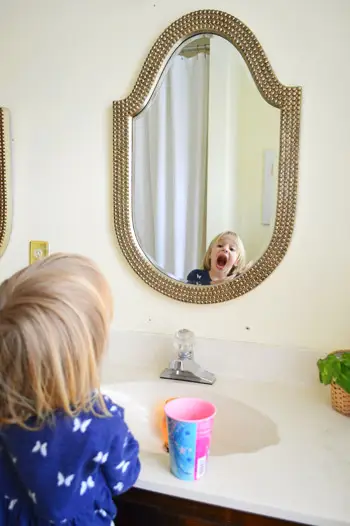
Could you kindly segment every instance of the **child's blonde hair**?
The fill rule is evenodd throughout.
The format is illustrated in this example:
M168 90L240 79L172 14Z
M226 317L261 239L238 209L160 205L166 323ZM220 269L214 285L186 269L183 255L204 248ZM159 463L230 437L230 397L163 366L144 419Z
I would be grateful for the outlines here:
M230 231L226 231L217 235L211 242L208 248L204 257L203 264L203 269L209 271L211 268L211 253L214 246L219 243L222 238L227 237L231 237L236 248L237 255L237 259L235 265L229 270L228 277L236 273L240 273L244 269L246 262L246 258L245 249L242 241L240 237L234 232Z
M93 410L97 400L104 416L108 413L100 392L99 365L107 343L109 328L113 309L111 292L107 281L92 261L82 256L65 254L54 254L17 272L0 286L0 424L15 424L25 427L27 418L34 416L39 425L58 408L72 417L82 411Z

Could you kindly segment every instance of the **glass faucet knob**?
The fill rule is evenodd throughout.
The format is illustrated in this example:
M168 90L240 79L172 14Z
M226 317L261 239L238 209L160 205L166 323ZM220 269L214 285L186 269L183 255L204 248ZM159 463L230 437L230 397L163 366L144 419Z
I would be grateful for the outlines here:
M175 333L174 341L174 345L176 349L180 352L189 352L193 351L195 343L195 336L193 332L189 330L185 329L181 329Z

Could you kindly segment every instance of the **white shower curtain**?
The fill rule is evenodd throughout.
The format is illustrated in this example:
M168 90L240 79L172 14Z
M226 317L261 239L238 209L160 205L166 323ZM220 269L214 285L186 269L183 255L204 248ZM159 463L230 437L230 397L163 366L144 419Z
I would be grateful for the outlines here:
M134 227L142 249L162 270L178 279L185 279L189 271L199 266L205 252L206 216L207 141L208 127L209 60L205 54L199 54L189 59L179 55L171 59L171 66L158 88L156 96L146 110L135 119L133 132L134 160L133 173Z

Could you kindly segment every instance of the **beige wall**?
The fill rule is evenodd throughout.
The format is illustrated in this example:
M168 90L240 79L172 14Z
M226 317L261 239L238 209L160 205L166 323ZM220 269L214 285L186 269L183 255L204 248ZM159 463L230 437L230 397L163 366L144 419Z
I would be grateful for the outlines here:
M271 150L275 152L278 160L279 150L280 126L280 111L267 103L260 94L248 70L244 64L240 77L238 130L239 128L238 141L238 204L239 232L244 242L248 260L255 261L260 258L267 248L271 238L274 226L274 221L269 225L262 225L262 206L264 175L264 150ZM274 175L275 189L273 201L276 205L278 169L275 165Z
M260 258L267 248L271 238L274 226L273 218L269 225L262 224L262 204L264 177L264 151L273 150L278 160L280 131L280 111L267 103L260 94L253 80L246 64L237 50L225 39L215 36L210 41L208 156L207 208L207 244L219 233L228 230L232 230L238 233L242 239L246 249L247 261L255 261ZM274 209L276 204L278 168L276 161L274 173L274 192L272 198Z
M238 183L237 172L238 168L239 100L240 87L239 82L240 65L239 54L231 44L221 37L215 36L210 40L209 97L208 126L208 159L207 182L207 245L221 232L229 230L238 230Z
M350 3L346 0L320 0L316 4L302 0L217 0L211 4L198 0L140 0L127 2L109 0L2 0L0 23L0 104L11 108L13 130L14 218L13 233L8 249L0 262L0 280L28 262L28 240L36 238L50 240L52 250L76 251L95 257L106 273L112 285L115 298L115 329L171 333L184 325L202 336L281 344L297 344L320 348L349 346L350 283L349 208L350 182L349 170L350 162L350 72L347 66L350 43ZM177 303L153 291L136 277L117 248L111 222L111 102L128 94L151 45L168 24L188 11L209 7L228 11L243 21L252 29L263 46L279 79L286 84L301 84L304 90L301 143L299 199L295 234L288 254L276 272L257 289L239 299L222 305L199 306Z

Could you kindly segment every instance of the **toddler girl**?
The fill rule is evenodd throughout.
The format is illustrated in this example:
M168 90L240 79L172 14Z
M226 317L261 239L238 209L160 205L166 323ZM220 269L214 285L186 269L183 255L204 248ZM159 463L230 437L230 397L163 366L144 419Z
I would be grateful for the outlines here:
M235 232L227 231L220 234L213 239L210 244L205 255L202 269L196 269L191 271L186 279L189 284L203 285L218 284L230 278L232 279L248 269L252 266L251 261L247 266L245 262L246 258L243 242Z
M106 346L112 313L112 298L107 282L93 263L82 256L56 254L36 263L18 272L0 286L0 526L46 526L53 525L80 526L112 525L116 510L112 497L121 494L134 484L139 474L138 445L125 423L123 410L100 393L99 366Z

